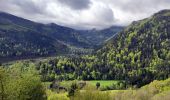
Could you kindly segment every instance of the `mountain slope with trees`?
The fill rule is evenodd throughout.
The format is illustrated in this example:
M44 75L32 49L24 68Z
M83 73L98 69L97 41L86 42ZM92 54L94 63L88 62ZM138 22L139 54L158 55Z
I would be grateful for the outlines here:
M18 18L15 19L15 16L13 19L17 21L7 20L9 18L6 16L2 17L2 14L0 14L0 58L9 57L9 58L12 57L29 56L33 56L32 57L45 55L54 54L58 52L65 51L67 48L67 46L61 43L60 42L50 38L28 27L22 26L18 24L17 25L18 19ZM24 23L25 20L23 22L21 21L20 21L22 25L26 25ZM28 24L32 22L26 20L26 23ZM31 28L31 25L30 26Z
M77 32L80 33L81 36L85 38L88 42L88 43L92 44L96 46L100 46L100 45L105 43L106 41L107 43L107 39L108 40L119 32L121 31L119 30L121 30L125 27L117 26L111 26L111 27L101 30L91 29L93 30L82 30Z
M108 41L105 46L97 51L95 55L91 55L76 57L58 57L55 59L51 59L44 61L42 61L37 64L37 68L42 76L43 81L53 81L54 79L63 80L70 80L74 79L87 80L125 80L127 86L133 86L140 87L153 81L154 80L158 80L167 79L170 75L170 10L163 10L146 19L140 21L134 22L124 30Z
M105 64L109 68L111 72L108 72L114 74L121 79L125 79L131 82L129 83L133 85L135 84L139 86L150 82L156 79L165 79L169 77L170 75L170 10L164 10L157 13L150 17L140 21L134 22L123 31L109 41L106 46L105 46L100 50L99 50L97 54L100 59L104 60Z
M84 31L77 31L77 30L62 26L57 25L53 23L49 24L43 24L34 22L9 14L2 12L0 12L0 58L8 58L6 59L13 57L22 57L20 58L28 57L32 58L33 57L43 56L47 56L59 54L65 54L77 52L88 52L88 49L92 49L95 47L95 43L89 42L90 39L89 39L85 37L81 33ZM108 33L113 33L108 36L108 34L105 38L105 34L104 33L102 38L98 41L103 41L108 38L112 35L121 30L112 28L114 29L112 30L108 30ZM92 38L97 38L98 40L98 34L97 36L94 32L93 34L89 34L87 35L91 35Z

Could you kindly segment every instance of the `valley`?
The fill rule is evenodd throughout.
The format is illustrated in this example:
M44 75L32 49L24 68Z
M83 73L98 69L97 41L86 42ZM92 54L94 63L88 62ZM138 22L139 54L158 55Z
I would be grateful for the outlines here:
M131 24L126 27L118 26L114 26L101 30L91 29L93 30L78 30L58 25L53 23L49 24L43 24L24 19L7 13L0 12L0 87L0 96L1 100L81 100L156 100L169 100L170 88L170 14L170 10L162 10L149 17L142 20L132 22Z

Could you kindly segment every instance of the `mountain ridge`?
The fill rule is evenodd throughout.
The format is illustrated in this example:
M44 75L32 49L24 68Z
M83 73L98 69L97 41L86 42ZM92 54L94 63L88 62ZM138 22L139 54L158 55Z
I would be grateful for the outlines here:
M112 31L108 29L108 31L109 35L103 34L102 34L99 39L99 36L95 34L98 34L89 29L89 33L91 33L87 35L83 35L83 34L87 34L86 31L78 30L77 30L63 26L58 25L54 23L46 24L37 23L26 19L22 18L4 12L0 12L0 36L1 40L0 47L1 45L0 52L1 50L0 57L11 57L20 56L24 55L25 56L30 54L30 56L37 56L37 55L41 56L45 56L53 54L55 55L57 54L61 54L74 53L76 52L80 54L83 53L88 52L95 47L102 44L95 45L97 44L95 42L96 40L101 42L108 38L109 37L122 29L122 27L120 27L114 31L114 26ZM91 36L91 38L85 38L89 35ZM35 50L31 49L33 46ZM93 40L90 39L94 38Z
M99 50L97 52L97 57L101 59L108 66L114 66L114 69L112 72L116 72L118 70L124 72L115 76L124 79L123 77L126 77L126 81L131 82L129 84L140 86L148 83L154 80L155 79L167 79L170 74L170 70L169 68L170 64L169 59L170 61L170 10L163 10L147 18L146 18L142 20L133 22L132 24L127 27L113 38L109 40L109 42ZM109 67L109 69L113 69L112 67Z

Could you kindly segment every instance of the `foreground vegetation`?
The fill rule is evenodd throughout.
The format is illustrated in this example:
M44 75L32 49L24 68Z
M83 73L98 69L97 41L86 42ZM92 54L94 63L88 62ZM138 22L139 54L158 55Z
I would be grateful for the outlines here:
M118 83L120 81L110 80L90 80L92 81L87 81L88 83L94 86L96 86L96 83L100 83L101 85L99 86L103 87L106 86L110 86L110 85Z
M56 100L57 98L61 98L61 99L58 100L80 100L80 96L81 98L81 100L169 100L170 96L170 79L166 79L168 80L160 81L154 81L148 85L145 86L141 88L137 89L120 90L102 91L96 90L94 87L88 86L85 87L84 90L76 90L75 94L71 98L67 97L68 94L64 93L55 94L57 93L50 91L49 92L48 99L51 100ZM62 98L60 97L64 97ZM54 99L51 99L52 98Z
M46 99L45 90L45 89L42 84L39 76L35 69L35 66L32 64L30 64L26 66L21 63L16 63L16 64L9 66L11 67L5 68L0 67L0 100L44 100Z
M60 88L59 92L57 89L59 89L54 87L50 84L54 83L57 88L58 84L56 80L56 83L52 82L42 83L41 80L40 76L36 69L36 64L32 63L27 63L20 62L10 65L0 68L0 96L1 100L46 100L44 99L52 100L79 100L81 96L81 100L89 100L87 99L94 100L144 100L161 100L163 97L163 100L169 100L170 88L170 79L159 81L155 81L141 88L130 87L128 88L121 88L123 85L122 81L107 81L102 80L94 81L95 80L87 81L59 81L60 82L59 86ZM115 86L119 88L114 88L110 90L109 91L108 87L112 87ZM85 85L81 86L83 82L85 82ZM107 89L102 90L104 86ZM65 91L65 88L62 87L67 87ZM98 88L98 83L100 84ZM124 90L119 90L119 89L123 89Z

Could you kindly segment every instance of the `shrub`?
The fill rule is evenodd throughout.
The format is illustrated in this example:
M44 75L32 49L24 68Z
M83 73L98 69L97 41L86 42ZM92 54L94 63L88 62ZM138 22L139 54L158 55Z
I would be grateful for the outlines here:
M96 90L89 86L88 86L84 89L86 90L76 91L75 94L71 99L72 100L81 100L79 99L84 100L111 100L109 94L110 93L104 92L103 92Z
M97 90L100 86L100 83L98 81L96 84L96 85Z

